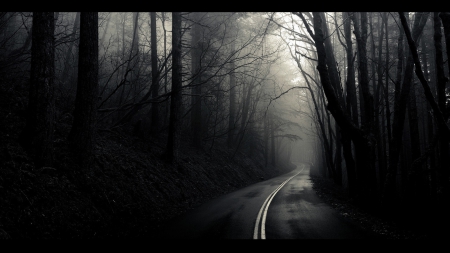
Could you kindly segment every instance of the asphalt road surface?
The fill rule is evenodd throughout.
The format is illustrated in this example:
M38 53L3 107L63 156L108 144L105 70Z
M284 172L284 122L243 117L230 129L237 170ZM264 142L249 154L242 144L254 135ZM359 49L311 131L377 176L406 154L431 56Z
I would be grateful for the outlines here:
M160 234L161 238L180 239L365 239L376 238L373 234L364 231L354 224L338 215L330 206L321 201L313 189L309 174L309 164L299 164L295 170L284 175L264 181L255 184L217 198L202 205L172 220L162 228Z

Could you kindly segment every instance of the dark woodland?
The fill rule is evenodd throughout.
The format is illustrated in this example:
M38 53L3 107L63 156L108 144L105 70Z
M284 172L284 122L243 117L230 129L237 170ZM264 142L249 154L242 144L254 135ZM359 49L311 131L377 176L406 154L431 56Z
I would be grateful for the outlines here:
M159 229L171 219L217 197L294 170L299 163L309 164L312 186L322 199L343 216L362 227L389 239L448 239L450 220L450 62L450 12L11 12L0 12L0 239L34 239L157 238Z

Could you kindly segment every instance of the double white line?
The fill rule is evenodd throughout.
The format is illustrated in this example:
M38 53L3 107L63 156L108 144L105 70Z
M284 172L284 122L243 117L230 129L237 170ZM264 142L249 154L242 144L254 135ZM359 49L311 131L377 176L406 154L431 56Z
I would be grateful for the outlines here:
M289 181L303 170L305 166L302 163L302 169L297 173L292 176L286 180L279 186L267 197L260 210L257 216L257 218L255 224L253 239L266 239L265 232L265 225L267 213L268 208L272 200L277 192ZM260 238L258 238L259 227L261 224Z

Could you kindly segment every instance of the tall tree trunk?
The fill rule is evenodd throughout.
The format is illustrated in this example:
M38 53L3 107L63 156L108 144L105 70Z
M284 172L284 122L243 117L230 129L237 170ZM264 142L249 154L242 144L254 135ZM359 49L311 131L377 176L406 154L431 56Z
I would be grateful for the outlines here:
M346 44L347 68L347 79L346 83L347 99L347 111L348 115L351 115L354 124L357 126L359 125L359 117L357 105L357 100L355 82L354 60L352 44L351 31L351 21L348 12L343 12L344 26L344 32ZM349 194L352 198L356 196L356 173L355 162L353 157L352 148L352 144L350 135L344 131L340 132L342 133L343 153L346 163L347 177Z
M151 82L152 98L154 99L158 96L159 88L159 83L158 78L159 80L158 63L157 49L156 26L156 12L150 12L151 26L151 54L152 76L152 84ZM150 130L152 134L158 133L159 129L159 103L153 103L151 110L151 128Z
M359 102L360 122L361 127L366 124L365 123L367 120L366 112L364 108L365 108L365 103L362 90L361 81L362 75L360 67L360 62L361 56L358 44L357 42L356 54L356 58L358 63L356 70L357 68L358 77L357 75L358 80ZM357 12L351 12L349 15L353 22L354 28L353 33L356 37L357 32L359 35L360 31L359 30L360 24Z
M409 100L407 106L408 111L409 129L410 138L411 160L409 161L414 161L421 156L420 142L419 133L419 128L417 106L416 101L415 82L413 82L411 88ZM411 197L416 198L417 194L413 192L418 186L413 183L417 181L417 175L421 169L419 169L423 166L419 166L419 167L415 169L411 167L411 171L408 173L409 175L407 183L408 190L408 194L412 193Z
M230 81L230 94L229 99L230 97L229 108L229 116L228 133L227 144L230 149L234 144L235 134L235 127L236 107L236 81L234 68L235 68L234 58L229 63L230 67L230 71L229 75ZM231 53L234 54L235 48L235 40L233 40L231 46Z
M373 136L374 122L373 95L370 93L369 82L369 77L367 59L367 50L366 48L368 31L367 30L368 21L366 12L361 12L361 25L359 26L358 18L355 13L352 16L355 28L354 32L357 42L360 79L359 83L362 94L362 115L364 115L361 122L361 129L369 136ZM360 188L364 193L363 195L369 196L375 194L376 184L376 179L374 161L374 157L375 153L374 149L375 145L375 139L371 138L369 142L363 143L367 146L367 150L356 150L356 152L362 152L362 154L358 155L356 160L357 164L358 172L357 172Z
M411 35L411 33L407 25L406 19L403 13L399 11L400 19L401 17L402 26L404 27L406 36L415 65L415 72L421 83L424 90L424 93L427 99L430 104L433 111L433 115L436 121L440 138L445 139L448 148L448 141L450 137L450 131L449 127L446 123L445 117L440 108L438 104L435 100L427 81L424 76L419 59L417 51L417 48ZM444 218L447 218L448 222L447 214L449 210L448 207L448 193L449 188L448 167L442 167L441 163L438 172L439 177L440 175L440 188L441 188L438 192L442 198L439 202L441 207L443 207L442 214L445 214ZM449 154L443 154L447 156Z
M347 48L346 47L347 63L347 70L348 68L346 85L347 89L347 95L349 102L351 106L351 114L354 124L358 126L359 124L359 117L357 105L357 100L355 82L354 61L352 45L351 30L351 23L348 12L343 12L343 17L345 21L344 26L345 39Z
M392 139L390 140L389 159L388 168L383 190L383 205L387 210L394 204L395 194L395 182L400 152L402 144L403 129L406 113L406 107L408 102L411 84L413 76L413 70L414 64L411 53L408 56L407 63L405 68L402 86L394 105L394 117L392 129ZM415 17L413 29L413 40L417 42L426 23L429 13L417 13Z
M165 12L161 12L162 18L162 26L164 34L164 59L167 59L167 47L166 49L167 41L167 32L165 28ZM164 93L167 93L168 79L168 75L166 74L167 70L167 61L164 61ZM170 110L169 104L168 106L170 100L167 100L164 104L165 115L164 118L164 126L167 126L167 122L169 113L169 108Z
M322 140L324 153L324 157L326 166L326 170L330 178L333 178L334 173L334 168L335 168L333 160L333 138L331 122L331 118L329 112L325 108L325 96L320 89L319 104L320 114L322 118L319 121L323 122L319 125L322 126L323 124Z
M389 32L388 27L388 23L389 17L386 11L383 16L385 31L386 52L385 63L385 76L384 97L386 121L386 128L383 123L383 129L387 128L387 141L385 137L383 141L385 145L384 152L385 161L384 170L381 174L380 181L382 184L385 180L385 176L387 165L387 150L389 146L389 141L392 135L391 130L391 115L389 99L389 55L390 57L389 50L389 40L388 36Z
M427 170L428 179L429 185L429 193L432 204L436 202L436 195L437 191L436 182L436 169L437 171L436 163L437 153L437 148L433 148L434 153L433 151L430 155L429 162L429 166ZM436 73L437 66L436 61L436 56L437 50L435 44L435 40L441 41L440 36L436 37L436 32L440 34L441 33L440 22L439 18L438 13L434 13L433 18L433 45L435 49L431 55L430 64L430 72ZM427 114L426 118L427 124L427 135L428 143L432 143L431 142L435 135L434 131L435 125L433 122L433 116L429 112L431 111L431 107L429 103L426 103L426 108ZM436 94L436 83L437 75L432 75L428 76L427 72L427 78L432 86L433 94Z
M318 103L316 99L310 83L302 67L301 63L297 60L297 65L299 68L305 80L312 99L315 111L317 115L317 119L321 135L322 135L322 142L324 146L325 153L324 155L326 159L327 168L330 169L333 167L332 156L332 152L331 141L329 141L330 138L327 137L325 126L325 122L324 121L320 115L320 109L318 109L323 107L323 103L319 104ZM323 99L319 99L319 102L323 102Z
M449 193L449 169L450 165L449 146L449 136L445 137L446 135L442 129L439 129L438 132L441 137L439 140L439 155L438 184L439 188L437 197L440 202L444 203L448 201ZM446 105L446 99L445 90L448 80L445 76L444 71L444 65L442 53L441 32L439 19L435 18L435 38L437 78L437 99L438 105L443 114L444 121L447 121L448 117ZM446 12L441 12L439 15L442 20L446 42L447 56L450 56L450 44L450 13ZM450 71L450 64L447 63L449 67Z
M336 123L335 125L336 144L335 159L335 163L334 161L335 168L334 181L337 185L341 186L342 184L342 141L341 131L338 125Z
M125 53L126 55L125 48L125 28L126 18L128 14L129 13L123 13L122 28L122 33L121 35L122 39L121 60L125 62ZM120 70L122 70L118 73L120 74L119 76L125 79L128 72L129 65L128 61L127 65L123 65ZM122 85L121 90L121 92L119 96L119 105L122 105L126 88L126 85ZM119 111L118 114L118 120L122 119L123 111ZM131 55L131 50L130 53Z
M333 148L334 150L333 143L334 145L333 139L334 141L333 134L333 126L332 126L330 114L328 112L326 113L327 119L328 138L329 142L329 150L327 150L327 155L328 167L327 165L328 171L328 175L330 178L334 178L335 170L335 165L333 159ZM323 103L324 104L325 104L324 100Z
M75 43L75 39L76 33L79 27L80 19L80 12L77 12L73 27L71 36L70 37L70 41L68 50L66 54L65 59L63 71L61 77L62 82L61 82L60 86L67 83L67 81L68 81L72 80L70 79L71 75L69 75L69 71L72 66L72 64L75 60L75 58L72 58L72 51ZM68 87L70 91L73 91L72 87Z
M271 116L267 115L264 118L264 135L263 139L264 143L264 162L266 169L268 165L269 153L269 117Z
M383 94L382 95L383 87L383 78L382 49L382 45L384 33L384 20L380 20L378 17L379 30L378 45L378 57L375 56L376 52L374 33L372 21L371 17L372 51L372 56L377 66L375 71L375 64L372 64L372 72L374 77L376 71L377 77L377 82L375 82L375 77L373 80L374 102L374 129L375 137L377 142L376 149L378 159L378 173L380 179L384 177L385 170L385 166L384 139L382 133L384 128L384 124L380 125L380 119L379 114L380 111L384 112L384 108L380 102L382 102Z
M327 64L329 72L331 82L335 90L337 96L341 104L345 106L345 102L343 97L341 84L337 67L337 62L334 56L334 52L328 27L326 20L325 13L320 11L319 15L323 21L322 25L325 38L325 46L327 57ZM333 179L338 185L342 185L342 170L341 161L342 157L341 155L342 149L342 145L340 135L340 128L336 123L334 127L335 129L336 139L335 141L336 145L335 160L332 164L331 170ZM331 135L329 140L332 140Z
M313 33L305 19L301 13L296 14L303 20L308 32L313 39L317 50L318 62L317 70L319 71L321 83L328 101L327 109L331 112L336 122L341 128L344 131L351 137L355 144L355 148L357 160L362 161L367 158L369 153L368 140L363 131L356 126L353 123L343 109L331 84L326 63L326 53L324 45L324 39L322 29L322 20L317 12L313 12L313 25L315 33ZM364 199L369 202L371 201L367 198L366 192L359 191L358 193L362 194L360 200ZM361 167L361 164L357 165Z
M271 146L270 150L271 154L271 164L274 166L276 166L276 155L275 138L275 131L273 115L272 114L270 118L269 118L271 142Z
M77 90L75 102L74 119L72 127L68 137L75 159L84 169L88 169L92 165L93 159L93 154L95 143L95 130L97 110L98 92L98 12L81 12L80 17L80 39L79 50L78 79Z
M337 68L337 62L334 55L334 52L329 33L329 31L324 12L319 12L319 14L323 21L322 26L323 24L323 30L325 41L325 47L327 56L326 60L331 82L335 90L336 94L338 98L342 104L345 104L345 101L343 99L340 81L339 74Z
M181 12L173 12L172 16L172 86L170 113L169 128L167 149L166 153L168 161L172 162L176 162L178 160L178 156L180 141L180 129L181 111L182 95L181 91L182 85L182 75L181 52L181 38L182 34L181 21Z
M139 69L138 65L139 61L139 37L137 32L138 26L139 12L133 12L133 34L131 46L129 53L128 59L124 69L123 78L121 82L125 83L122 86L121 93L119 99L119 105L122 105L122 101L126 101L130 94L133 88L129 88L126 96L125 97L126 87L131 85L124 85L127 81L128 75L130 75L130 83L134 86L134 90L136 94L136 81L139 74ZM119 118L114 125L114 127L124 124L130 121L135 114L142 108L142 104L138 104L135 106L123 116L123 112L119 109L118 118ZM142 98L141 98L140 102L145 101L151 94L152 90L151 87L149 92ZM123 36L125 36L124 31L123 29ZM124 41L125 44L125 38L123 37ZM125 53L122 54L125 55Z
M442 25L444 30L444 34L446 45L446 50L447 58L450 59L450 12L440 12L439 15L442 21ZM447 65L450 72L450 65L448 62ZM448 117L448 115L445 116Z
M31 55L30 83L26 125L20 137L21 143L32 157L33 157L36 167L51 166L53 161L53 136L55 116L54 79L55 70L54 31L55 28L53 12L33 12L32 40Z
M138 20L139 22L139 12L133 12L133 34L132 43L129 60L130 58L130 60L128 64L127 69L131 69L130 74L130 83L131 85L126 97L127 100L131 93L133 93L134 101L136 98L138 84L137 86L137 80L139 77L139 64L140 60L139 45L139 32L138 34L139 25Z
M191 32L191 48L191 60L192 70L191 74L193 79L192 83L193 87L191 90L192 94L191 101L192 108L191 113L191 121L192 141L192 145L197 148L201 148L202 144L202 116L202 100L201 96L202 92L201 78L202 80L201 59L202 55L201 28L199 23L200 19L201 13L197 12L194 12L193 21L194 21L193 26Z

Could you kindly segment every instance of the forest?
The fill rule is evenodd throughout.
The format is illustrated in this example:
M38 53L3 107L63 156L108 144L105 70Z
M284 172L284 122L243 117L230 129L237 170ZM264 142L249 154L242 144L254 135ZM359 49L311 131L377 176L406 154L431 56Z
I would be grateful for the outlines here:
M450 70L450 12L0 12L0 238L82 238L139 237L151 235L163 221L216 196L291 171L298 162L311 164L311 176L329 179L355 205L389 220L402 219L438 230L450 225L449 211L450 163L450 89L448 85Z

